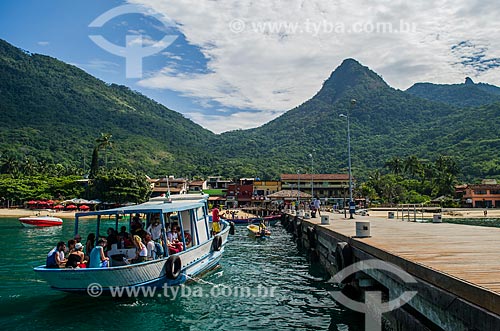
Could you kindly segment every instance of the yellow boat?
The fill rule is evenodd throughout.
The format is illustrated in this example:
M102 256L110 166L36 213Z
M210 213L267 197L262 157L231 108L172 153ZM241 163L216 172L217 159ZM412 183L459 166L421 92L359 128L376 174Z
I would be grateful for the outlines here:
M253 224L246 226L250 233L256 237L267 237L271 235L271 232L264 227L260 227L259 225Z

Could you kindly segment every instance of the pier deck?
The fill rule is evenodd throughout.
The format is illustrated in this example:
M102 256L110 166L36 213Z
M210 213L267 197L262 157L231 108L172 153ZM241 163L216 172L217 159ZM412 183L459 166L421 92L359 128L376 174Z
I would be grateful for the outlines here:
M356 215L354 220L345 219L343 214L321 213L330 216L330 225L320 225L320 217L304 220L331 231L335 237L348 242L352 246L382 260L395 264L411 274L495 314L500 315L500 228L483 227L442 223L423 223ZM367 221L371 221L371 238L355 238L355 221Z

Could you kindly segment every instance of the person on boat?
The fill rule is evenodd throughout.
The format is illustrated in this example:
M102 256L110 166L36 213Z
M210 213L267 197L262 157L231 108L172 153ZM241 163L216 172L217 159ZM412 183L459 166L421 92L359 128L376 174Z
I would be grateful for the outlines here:
M69 241L68 239L66 254L67 252L67 255L71 254L74 250L75 249L76 241L74 239L70 239Z
M116 230L111 227L107 229L107 235L106 239L107 243L107 248L106 246L107 251L111 250L111 246L114 244L118 244L118 234Z
M149 226L146 230L151 236L152 238L155 242L159 242L161 240L162 230L162 226L159 219L155 217L151 224Z
M219 209L216 207L215 206L212 210L212 234L214 235L220 232L220 220Z
M174 254L178 253L182 251L182 243L176 242L178 243L174 243L170 242L167 238L167 246L169 253L170 254Z
M180 240L180 235L179 237L180 229L177 225L172 225L172 231L167 232L167 245L169 248L169 252L171 247L172 248L173 248L174 253L177 253L183 250L183 244Z
M133 241L136 248L136 257L130 262L134 263L138 263L143 262L147 260L148 252L148 250L146 246L142 241L140 236L136 235L133 236Z
M82 237L81 238L80 234L76 234L74 237L75 242L77 243L81 243Z
M92 250L90 254L89 263L89 268L95 268L108 267L109 263L109 258L104 255L104 248L106 245L106 240L102 238L98 241L97 247L96 245Z
M155 243L152 239L152 238L151 234L147 233L144 239L144 240L147 250L147 258L150 259L156 259L157 257L155 245Z
M174 223L173 225L172 223L171 230L168 227L167 230L167 234L166 232L167 238L168 240L173 243L178 241L179 237L178 234L177 225Z
M46 262L46 268L58 268L64 266L64 265L67 261L64 257L64 252L66 248L66 245L64 241L59 241L61 242L58 242L55 248L50 251L47 257Z
M95 243L96 237L94 233L89 233L89 236L88 234L86 242L85 247L86 247L85 254L89 257L95 245Z
M259 231L260 235L264 236L266 233L266 227L264 223L264 221L265 220L261 219L259 225Z
M83 245L80 243L76 243L74 250L69 254L66 264L66 268L86 268L86 264L85 266L86 261L84 260Z
M120 232L118 234L119 239L126 238L130 237L129 236L129 234L126 230L126 226L122 226L120 229Z

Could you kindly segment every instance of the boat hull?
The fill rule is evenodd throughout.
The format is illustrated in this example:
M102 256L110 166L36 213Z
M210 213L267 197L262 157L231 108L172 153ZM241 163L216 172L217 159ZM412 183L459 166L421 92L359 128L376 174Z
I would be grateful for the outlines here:
M229 227L227 223L220 235L222 239L222 244L219 251L213 250L213 238L197 246L176 254L181 259L181 274L175 279L168 279L166 276L166 267L168 258L159 259L136 264L106 268L58 269L48 269L42 266L33 269L38 275L49 283L55 289L68 292L86 292L90 294L91 288L97 286L104 293L108 292L113 288L119 288L147 286L157 286L165 284L172 286L180 285L202 273L217 265L222 255L226 244L229 231Z
M225 219L226 221L231 222L232 222L237 225L243 225L254 224L258 224L261 220L261 218L255 217L251 218L241 218L229 219Z
M251 224L252 225L248 225L247 228L250 234L256 237L261 238L268 237L272 234L271 233L270 231L266 229L263 234L259 229L259 226Z
M63 220L59 218L50 216L42 216L40 217L25 217L19 218L20 223L25 227L43 227L62 226L63 222Z

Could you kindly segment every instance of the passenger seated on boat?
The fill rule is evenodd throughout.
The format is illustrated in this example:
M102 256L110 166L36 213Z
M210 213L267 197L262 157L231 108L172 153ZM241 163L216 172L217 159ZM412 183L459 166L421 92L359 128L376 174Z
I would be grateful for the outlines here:
M80 234L76 234L74 237L75 242L77 243L81 243L82 238L81 238Z
M106 249L107 251L111 250L111 245L119 243L118 242L118 234L116 230L110 227L110 228L107 229L107 235L106 239L107 243Z
M259 232L261 235L265 235L266 231L266 227L263 220L261 220L259 224Z
M106 240L104 239L99 239L98 244L98 245L93 248L90 254L89 264L89 268L93 268L108 267L109 263L109 258L104 255L104 248L106 245Z
M56 247L49 252L46 261L46 268L58 268L64 266L67 260L64 257L64 252L66 248L66 245L64 241L61 241L57 243Z
M133 238L134 245L136 246L136 257L130 262L134 263L138 263L143 262L147 260L148 252L148 250L146 246L138 235L134 235Z
M184 231L184 237L186 245L186 247L189 247L190 246L192 242L192 238L189 232L187 231L188 230Z
M69 239L65 251L66 257L73 252L75 247L76 241L73 239Z
M119 231L118 236L121 240L121 238L128 238L130 233L126 232L126 226L122 226L120 229L120 233Z
M182 251L182 243L178 242L177 243L173 243L168 240L167 241L167 245L169 252L169 254L174 254L178 253Z
M74 250L69 254L66 264L66 268L86 268L86 264L85 266L86 261L84 259L83 246L81 243L77 243L75 246Z
M89 236L88 234L86 242L85 246L86 248L85 251L85 255L89 257L95 245L95 243L96 237L94 233L89 233Z
M144 240L147 250L147 258L150 259L156 259L157 257L155 246L155 242L152 239L151 235L149 233L145 236Z

